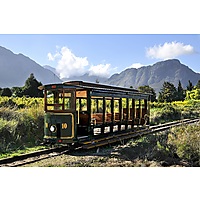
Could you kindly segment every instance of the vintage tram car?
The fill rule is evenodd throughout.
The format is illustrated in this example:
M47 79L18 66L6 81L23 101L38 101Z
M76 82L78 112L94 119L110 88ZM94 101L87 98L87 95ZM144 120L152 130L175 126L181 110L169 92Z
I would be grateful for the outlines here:
M149 107L149 103L150 95L142 93L135 89L104 85L103 84L91 83L80 81L71 81L60 84L54 84L44 85L42 89L44 90L44 109L45 113L44 120L44 142L54 144L56 143L67 144L77 143L84 138L91 138L108 134L117 134L117 133L138 127L143 127L149 125L149 116L150 112Z

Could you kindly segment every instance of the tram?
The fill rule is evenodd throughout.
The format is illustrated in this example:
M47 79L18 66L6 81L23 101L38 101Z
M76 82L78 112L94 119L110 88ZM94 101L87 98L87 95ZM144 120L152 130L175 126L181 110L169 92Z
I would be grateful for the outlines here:
M44 93L44 142L52 144L58 143L61 144L72 144L80 142L81 139L85 138L89 138L91 139L98 136L102 137L108 134L116 134L123 131L133 130L137 127L145 127L149 125L150 105L149 107L150 94L141 93L137 90L131 88L127 88L80 81L70 81L59 84L50 84L42 86Z

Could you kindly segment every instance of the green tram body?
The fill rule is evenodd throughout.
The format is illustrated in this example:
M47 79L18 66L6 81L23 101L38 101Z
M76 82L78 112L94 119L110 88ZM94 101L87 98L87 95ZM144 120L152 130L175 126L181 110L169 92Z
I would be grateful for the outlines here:
M93 83L89 83L80 81L72 81L61 84L51 84L43 86L44 92L44 108L45 112L44 121L44 143L60 143L69 144L79 142L80 138L89 137L93 137L96 135L103 135L107 132L112 133L135 128L135 126L145 126L149 124L149 103L150 95L148 94L141 93L134 89L111 86Z

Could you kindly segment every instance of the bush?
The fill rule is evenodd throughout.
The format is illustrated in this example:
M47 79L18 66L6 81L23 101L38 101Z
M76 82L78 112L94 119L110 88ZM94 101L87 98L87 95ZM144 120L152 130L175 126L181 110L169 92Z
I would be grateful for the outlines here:
M171 149L172 150L177 153L178 156L182 159L184 159L193 164L191 165L194 166L200 166L200 123L194 125L182 126L177 128L173 128L168 136L168 143Z
M43 107L39 106L34 106L34 107L22 109L3 107L0 108L0 115L1 119L0 122L0 151L2 152L6 152L27 147L32 147L41 143L43 138L43 125L44 127L43 120L44 120L43 113Z
M186 101L177 101L170 103L155 103L157 102L151 103L150 117L152 118L150 120L152 124L158 123L162 123L175 120L189 118L195 118L200 117L200 101L198 100L190 100Z
M162 123L170 121L176 120L181 118L181 112L179 108L178 107L171 104L164 104L164 106L162 108L154 110L154 112L151 111L151 123L155 124L160 123Z

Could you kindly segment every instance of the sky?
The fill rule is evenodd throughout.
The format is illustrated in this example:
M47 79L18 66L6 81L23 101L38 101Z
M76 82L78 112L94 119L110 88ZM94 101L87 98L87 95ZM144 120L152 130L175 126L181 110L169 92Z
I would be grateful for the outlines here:
M1 5L0 20L0 46L7 48L17 54L21 53L37 62L39 65L48 65L55 68L61 78L69 78L75 75L82 75L86 73L103 77L108 77L115 73L119 73L127 68L133 67L137 68L143 66L151 65L159 61L174 58L179 59L180 62L190 67L194 72L200 72L200 26L198 26L200 16L198 0L182 1L182 2L171 0L164 2L157 0L142 0L138 1L130 0L117 0L114 2L105 0L97 1L87 0L83 1L79 0L68 1L66 0L30 1L20 0L16 1L12 0L8 0L0 4Z
M43 66L48 65L55 68L61 78L69 78L73 76L89 73L89 75L96 75L102 77L109 77L115 73L119 73L127 68L137 68L144 66L151 65L159 61L170 59L179 59L181 63L186 65L196 72L200 72L200 34L0 34L0 45L8 49L17 54L21 53L37 62L39 64Z

